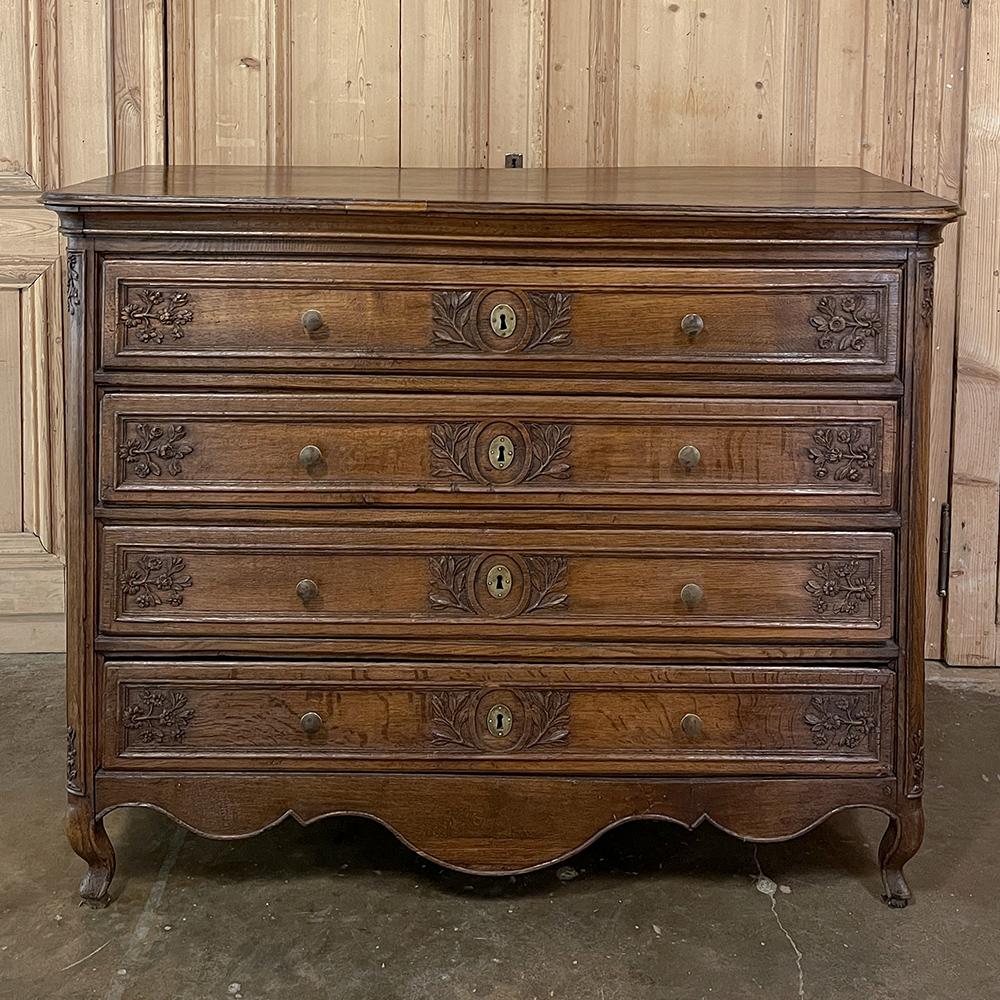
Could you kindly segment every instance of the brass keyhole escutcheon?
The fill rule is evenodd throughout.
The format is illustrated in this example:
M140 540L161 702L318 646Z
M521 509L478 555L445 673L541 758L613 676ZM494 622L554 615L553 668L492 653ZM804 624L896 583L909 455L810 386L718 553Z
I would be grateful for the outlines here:
M492 467L497 470L506 469L514 460L514 443L508 435L496 435L490 443L488 453L489 461Z
M513 723L512 712L505 704L495 704L489 710L487 716L487 727L491 735L495 737L506 737L511 731Z
M490 324L493 331L498 337L505 338L510 337L514 332L517 322L516 314L511 306L505 303L498 303L490 312Z
M506 565L498 564L490 568L487 575L487 589L491 596L497 599L504 599L510 594L512 586L512 575L510 570Z

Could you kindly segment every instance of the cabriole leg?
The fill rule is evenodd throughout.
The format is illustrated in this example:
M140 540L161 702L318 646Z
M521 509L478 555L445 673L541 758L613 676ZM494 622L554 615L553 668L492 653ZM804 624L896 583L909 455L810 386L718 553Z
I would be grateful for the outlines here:
M921 844L924 832L924 817L921 799L909 799L900 804L898 813L891 817L879 848L879 859L884 889L884 899L891 908L903 908L909 903L911 894L903 873L903 866L915 855Z
M72 848L88 865L88 869L81 882L80 894L84 903L96 908L107 906L109 899L109 888L114 875L116 862L114 849L104 827L103 820L94 819L93 807L87 798L70 794L66 819L66 832Z

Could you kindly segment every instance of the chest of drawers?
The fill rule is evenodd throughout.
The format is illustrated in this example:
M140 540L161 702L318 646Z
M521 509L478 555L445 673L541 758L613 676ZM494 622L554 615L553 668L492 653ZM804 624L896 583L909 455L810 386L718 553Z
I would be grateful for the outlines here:
M665 169L514 171L199 168L143 168L47 195L67 237L68 828L71 845L88 864L82 897L106 903L115 861L102 818L120 805L152 805L207 836L249 836L290 814L303 823L340 812L373 816L427 858L471 873L518 873L565 858L615 823L646 816L693 826L706 819L747 840L792 838L845 806L873 806L890 819L879 857L889 903L910 899L902 868L922 839L922 646L927 398L934 248L957 206L857 170Z

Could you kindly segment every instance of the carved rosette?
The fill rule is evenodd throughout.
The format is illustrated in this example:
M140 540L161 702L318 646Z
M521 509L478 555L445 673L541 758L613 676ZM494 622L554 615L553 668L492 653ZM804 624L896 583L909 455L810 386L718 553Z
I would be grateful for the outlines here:
M813 608L819 614L857 616L864 604L869 615L878 589L871 559L850 559L842 561L825 561L814 564L813 569L814 576L804 583L804 589L814 597Z
M874 429L869 425L851 425L816 429L813 435L814 446L808 449L807 454L814 467L814 474L817 479L831 478L835 482L871 483L877 460L877 444Z
M570 455L573 428L567 424L513 423L527 449L527 456L512 469L513 476L502 485L512 485L544 479L570 479L571 467L567 460ZM471 422L440 422L431 427L431 472L435 477L467 481L482 484L493 484L492 469L484 469L477 460L474 447L482 432L490 424Z
M138 741L145 744L177 744L183 742L187 728L195 714L193 709L187 708L187 697L182 691L166 688L157 687L140 690L137 701L126 707L123 718L123 727L126 733L134 734Z
M68 251L67 256L66 289L67 299L67 308L70 316L75 316L81 304L82 268L83 254L78 251Z
M444 555L431 558L429 602L432 610L486 616L493 608L483 609L475 594L475 579L487 561L481 556L464 556ZM519 604L514 606L514 615L522 615L564 609L568 603L567 582L568 560L565 556L546 556L507 557L514 574L523 578L523 596Z
M184 337L183 327L192 322L194 318L193 311L187 308L190 296L187 292L175 292L168 294L160 289L146 287L129 292L119 314L119 322L126 338L133 337L142 343L162 343L167 336L180 340Z
M923 793L925 752L924 733L921 727L910 733L910 746L909 750L910 756L911 783L908 793L908 797L920 797Z
M493 351L511 351L528 352L539 348L564 346L572 342L571 321L572 294L549 291L533 291L513 296L526 308L529 319L527 333L508 343L504 341L494 343L494 338L483 334L483 319L478 312L486 293L473 290L447 290L433 292L431 299L431 343L437 347L458 348L476 352Z
M859 353L877 349L879 338L883 330L883 320L879 313L877 302L866 296L856 294L842 297L825 296L817 301L815 314L810 317L809 322L818 332L817 344L823 350L855 351Z
M455 747L469 750L507 753L536 750L566 744L569 736L569 695L563 692L530 690L496 695L516 703L513 707L514 726L509 744L489 736L485 726L484 708L494 700L494 692L465 690L436 693L430 697L430 728L432 745L438 747Z
M843 750L856 748L869 738L877 729L877 721L872 713L870 701L862 696L829 695L813 697L804 716L805 723L810 729L815 747L830 750Z
M66 774L67 790L77 794L82 794L82 790L79 784L78 745L78 738L76 728L70 725L66 730Z
M175 555L158 555L139 553L128 553L125 558L124 577L121 583L123 606L127 608L130 602L144 610L162 605L165 599L170 606L179 607L183 601L183 591L192 586L192 579L185 571L184 559Z
M181 461L193 451L193 447L183 441L187 433L186 426L179 424L162 425L138 423L132 427L132 434L119 447L118 456L124 463L127 474L130 469L140 478L161 477L164 467L171 476L179 476L182 471Z

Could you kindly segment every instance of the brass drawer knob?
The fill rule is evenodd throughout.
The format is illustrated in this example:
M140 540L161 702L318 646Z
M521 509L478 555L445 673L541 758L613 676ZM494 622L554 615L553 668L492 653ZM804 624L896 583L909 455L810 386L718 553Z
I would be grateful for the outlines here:
M681 329L687 336L692 338L701 333L705 326L703 318L699 314L693 313L684 316L681 321Z
M298 458L301 465L307 469L319 463L323 457L321 449L314 445L306 445L300 450Z
M312 579L303 579L296 585L296 594L303 603L309 602L317 597L319 592L318 586Z
M680 593L681 599L688 608L692 608L698 605L704 599L704 591L702 587L695 583L688 583L683 586Z
M310 735L317 733L320 729L323 721L321 716L315 712L311 711L304 714L300 720L300 726L303 732Z
M681 727L684 733L690 738L694 739L701 736L703 729L703 721L699 715L692 713L686 713L681 720Z
M315 309L307 309L301 316L302 327L309 333L314 334L320 331L324 325L324 320L321 312Z
M701 460L701 452L696 446L690 445L684 445L678 452L678 460L683 467L687 469L691 469L697 466Z

